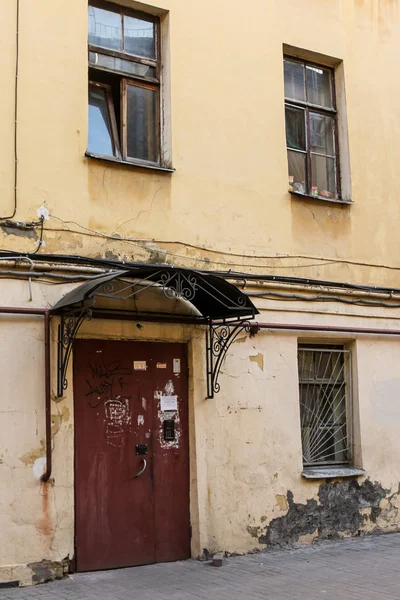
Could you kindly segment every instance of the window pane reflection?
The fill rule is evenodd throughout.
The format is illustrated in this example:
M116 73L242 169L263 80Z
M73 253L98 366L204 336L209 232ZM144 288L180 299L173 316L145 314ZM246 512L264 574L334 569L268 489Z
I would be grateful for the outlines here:
M110 119L107 102L107 99L105 90L91 87L89 90L89 120L88 143L88 151L107 156L115 156L112 139Z
M154 23L140 19L127 16L124 16L124 51L128 53L143 57L155 58L155 30Z
M89 52L89 63L94 66L101 67L111 70L119 71L125 73L141 77L156 78L156 69L147 65L127 60L121 58L95 52Z
M154 162L158 162L157 121L157 103L158 95L157 91L132 85L127 85L127 154L129 158L134 158Z
M311 155L312 179L312 194L327 198L335 198L335 166L334 159L321 156Z
M305 150L306 148L305 119L305 110L295 108L290 106L285 106L286 128L286 139L288 147L296 149Z
M321 154L326 154L332 156L334 155L333 119L332 117L310 112L310 133L311 151Z
M288 163L289 185L289 191L292 191L300 193L305 194L307 189L306 186L306 155L302 153L288 150Z
M308 102L317 105L331 108L333 105L332 100L331 77L330 71L317 67L306 65L307 98Z
M89 20L88 27L88 39L90 44L114 50L122 50L122 39L121 14L91 6L89 6L89 11L88 16Z
M305 82L304 65L296 62L285 60L284 63L284 79L285 97L295 100L305 101Z

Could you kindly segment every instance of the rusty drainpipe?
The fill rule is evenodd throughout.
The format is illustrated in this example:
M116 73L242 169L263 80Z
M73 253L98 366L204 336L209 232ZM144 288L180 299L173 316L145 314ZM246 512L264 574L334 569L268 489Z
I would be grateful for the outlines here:
M50 379L51 375L50 358L50 311L47 309L15 307L0 307L0 314L13 314L44 316L44 335L45 357L45 408L46 452L46 470L41 479L42 482L48 482L50 478L52 469L51 436L51 383Z

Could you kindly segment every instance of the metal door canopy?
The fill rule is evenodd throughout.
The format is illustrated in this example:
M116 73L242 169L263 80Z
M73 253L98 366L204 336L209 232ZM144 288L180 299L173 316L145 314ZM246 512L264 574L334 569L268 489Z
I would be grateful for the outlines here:
M259 312L248 297L235 286L224 279L215 275L181 268L162 266L148 266L114 272L99 277L80 285L60 299L54 307L53 312L59 312L82 306L90 300L94 301L96 297L126 299L131 298L151 287L157 286L161 288L165 297L172 300L180 298L189 302L195 307L202 317L208 320L222 320L236 318L253 317ZM137 282L126 282L126 286L114 286L114 281L126 278L133 279ZM141 287L136 287L139 282Z
M168 315L173 316L177 322L208 324L209 328L206 351L207 363L207 397L212 398L219 391L218 376L221 364L230 345L242 328L250 331L250 324L248 320L254 318L259 312L248 297L235 286L219 276L187 269L165 266L142 266L137 268L115 271L95 278L78 286L60 299L53 309L53 314L62 314L58 334L58 379L57 394L60 398L68 385L66 375L73 342L83 321L93 316L131 319L145 316L143 312L135 310L135 304L126 310L117 309L121 301L135 299L137 295L151 288L160 290L167 300L182 300L193 306L199 316L195 317L184 313L179 315L172 310L157 317L158 321L168 321ZM96 305L96 299L111 299L115 301L115 308L107 311Z

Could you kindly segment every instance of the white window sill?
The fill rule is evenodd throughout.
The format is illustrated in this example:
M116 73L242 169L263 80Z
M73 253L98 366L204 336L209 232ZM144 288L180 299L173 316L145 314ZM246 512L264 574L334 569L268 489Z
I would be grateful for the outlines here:
M334 478L353 477L360 476L365 474L365 470L360 468L354 467L348 467L344 466L342 467L325 467L305 468L301 474L303 478L310 479L325 479Z
M300 199L304 199L318 201L332 203L340 205L353 205L355 201L349 200L345 200L338 198L327 198L320 196L315 196L298 192L292 191L288 192L295 198Z
M140 162L126 161L118 158L101 155L86 151L84 155L88 158L109 162L120 165L127 166L137 169L143 169L153 171L169 173L174 173L175 169L171 168L163 167L156 165L148 164Z

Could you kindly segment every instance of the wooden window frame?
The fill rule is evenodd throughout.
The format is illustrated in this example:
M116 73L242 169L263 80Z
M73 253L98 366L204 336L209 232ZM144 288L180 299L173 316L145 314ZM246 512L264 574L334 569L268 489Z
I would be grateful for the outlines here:
M306 147L305 151L291 148L287 146L287 151L297 152L306 156L306 189L304 194L300 192L291 192L299 195L323 200L342 201L341 195L340 174L339 146L338 137L338 115L336 99L335 76L334 69L328 66L310 61L292 57L288 55L284 55L284 61L296 62L306 67L312 67L328 71L330 75L332 98L332 107L323 107L307 101L307 85L305 80L305 85L306 101L295 100L285 97L285 109L286 106L304 110L305 116L305 125ZM312 194L312 155L333 158L334 162L335 186L335 196L331 199L321 196ZM322 155L311 151L310 112L333 118L333 134L334 156L326 155Z
M107 89L107 99L112 127L113 143L120 161L140 166L147 166L159 168L163 168L162 147L161 117L162 103L161 68L161 42L160 21L159 17L131 9L102 0L90 0L88 5L119 14L121 18L122 44L124 43L124 16L137 18L154 24L155 55L154 59L133 54L109 49L88 43L88 53L94 53L122 59L127 61L152 67L155 69L156 77L142 77L138 75L124 73L123 71L95 65L89 61L89 67L93 72L100 71L117 75L120 79L120 127L118 131L113 100L110 86L96 81L91 78L89 85L96 85ZM157 161L144 160L137 158L128 157L127 152L128 139L127 124L127 89L129 85L150 89L157 93L157 109L155 117L157 148ZM97 156L107 159L113 157Z
M161 161L161 147L160 124L161 120L160 109L160 87L149 83L135 81L130 78L123 78L121 81L121 109L122 144L122 149L123 159L129 162L134 162L138 164L143 164L160 165ZM157 149L158 161L153 162L136 158L128 157L127 147L128 143L127 128L127 90L128 86L134 86L155 91L157 95L157 100L156 105L157 109L156 120L156 129Z

